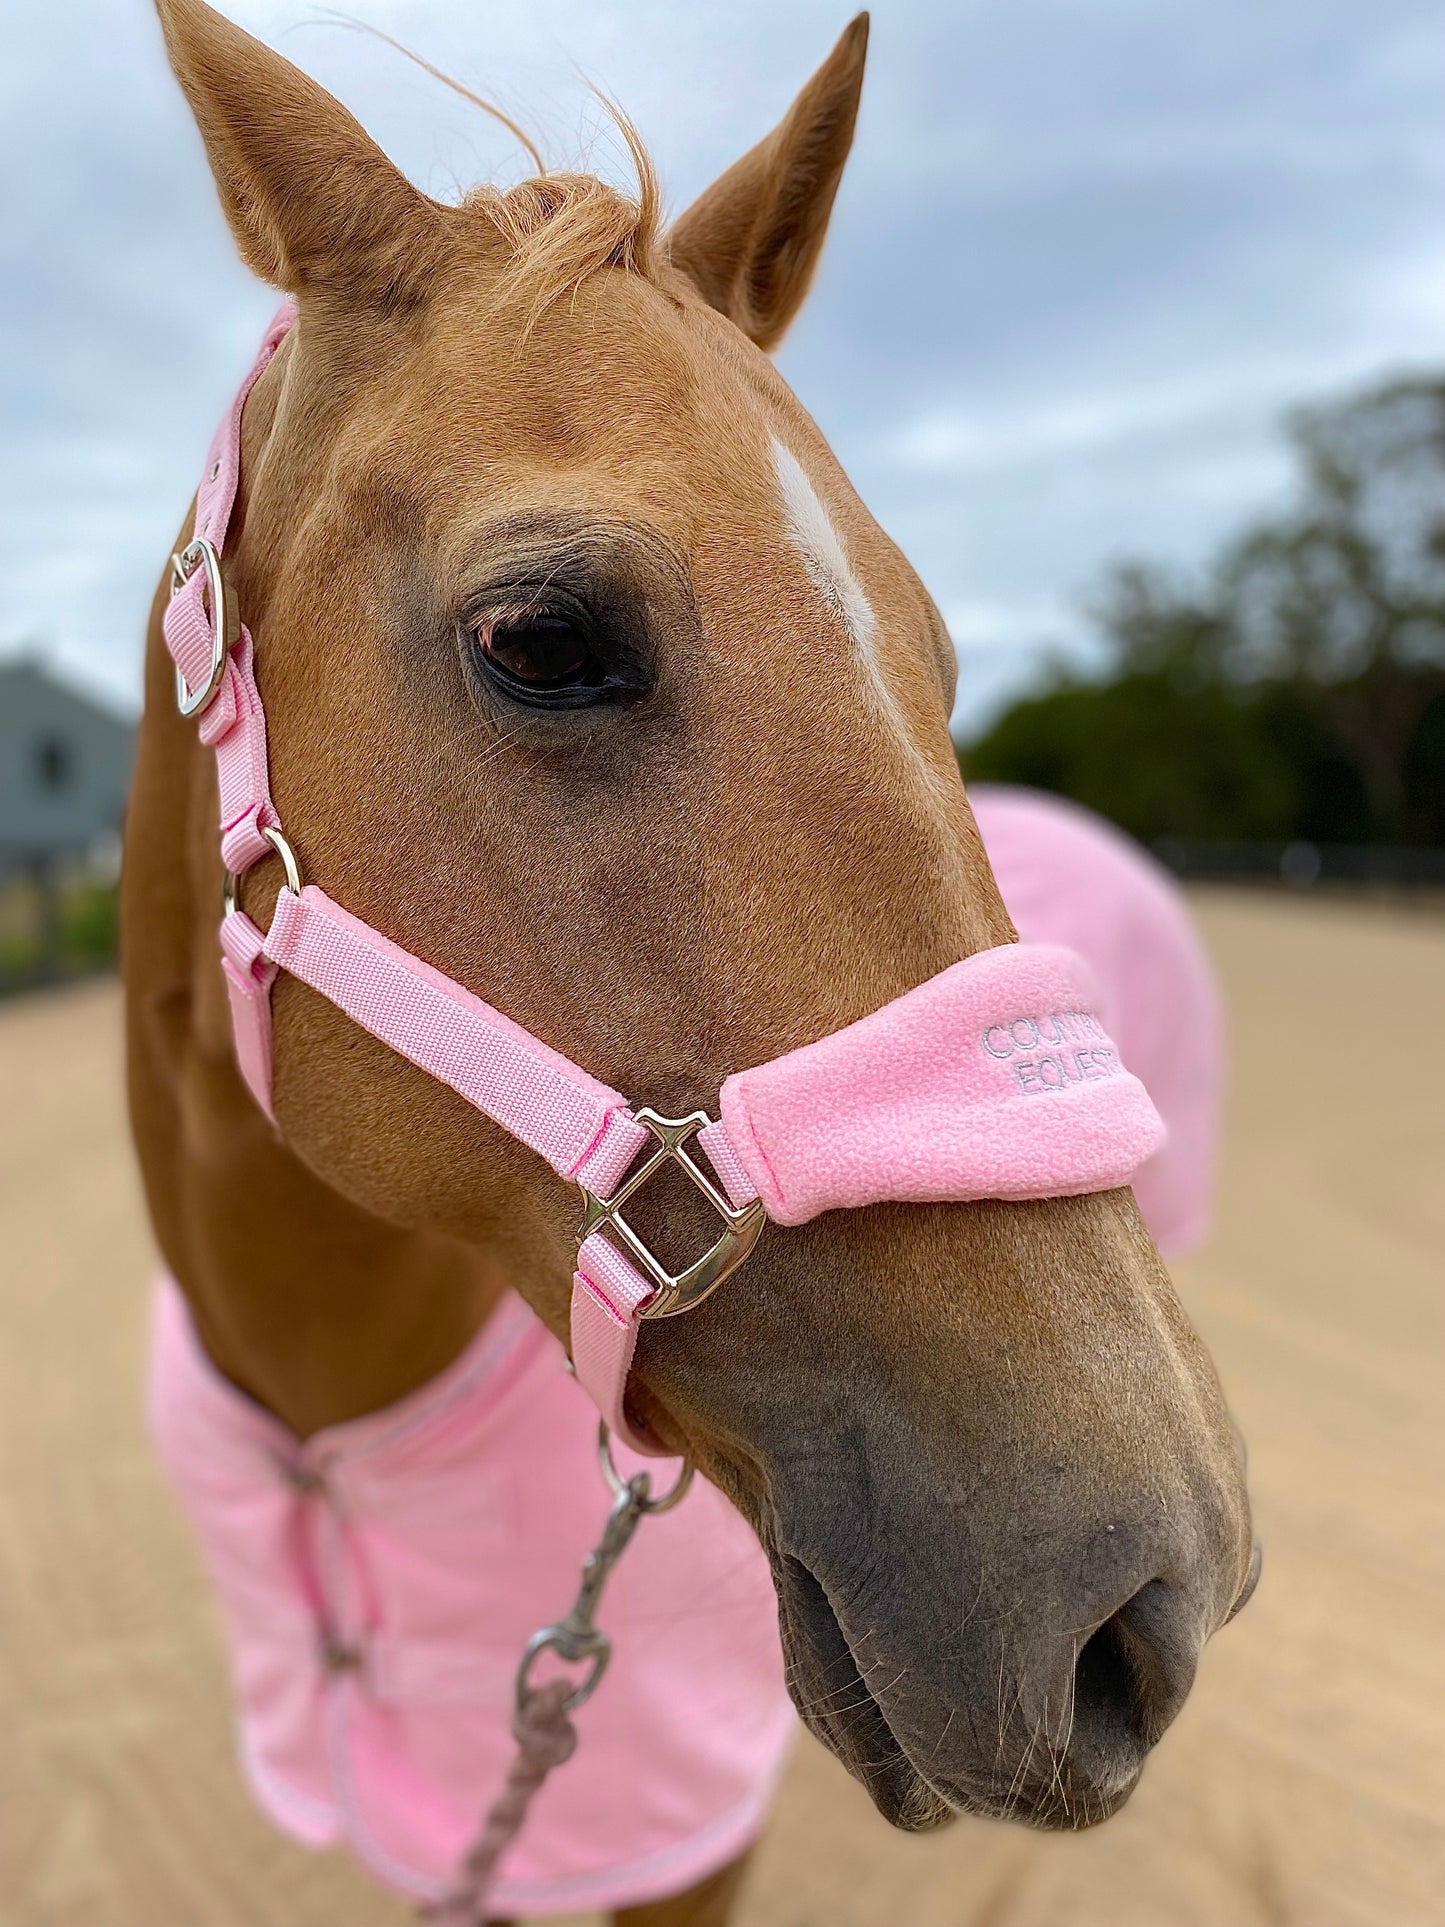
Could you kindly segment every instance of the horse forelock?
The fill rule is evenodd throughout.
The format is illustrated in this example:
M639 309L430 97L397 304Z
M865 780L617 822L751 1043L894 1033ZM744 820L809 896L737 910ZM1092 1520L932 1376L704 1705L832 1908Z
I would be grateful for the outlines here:
M599 270L614 266L656 285L667 260L661 190L656 170L642 139L628 117L610 102L605 103L628 147L639 183L636 196L626 194L594 175L580 172L543 173L505 190L482 184L467 193L463 203L491 224L507 243L512 257L503 279L503 294L520 302L533 320Z
M637 179L637 196L625 195L594 175L578 171L553 172L527 130L502 109L391 35L367 23L356 23L360 30L378 39L505 128L521 145L537 169L536 175L506 190L482 183L467 192L462 205L478 211L505 238L513 254L506 292L521 296L535 317L602 267L615 266L651 281L667 254L662 232L663 202L657 169L637 128L625 111L599 89L592 89L627 146Z

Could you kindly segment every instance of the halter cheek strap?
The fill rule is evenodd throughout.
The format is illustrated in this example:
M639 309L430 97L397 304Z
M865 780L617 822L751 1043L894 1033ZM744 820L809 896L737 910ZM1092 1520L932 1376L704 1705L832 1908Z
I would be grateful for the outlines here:
M630 1116L623 1098L465 989L337 905L319 887L306 886L298 893L282 889L263 950L268 962L305 982L404 1057L452 1089L546 1160L558 1174L590 1189L608 1191L618 1183L647 1139L647 1131Z
M217 757L221 852L229 877L220 941L239 1069L260 1107L272 1117L271 987L280 969L296 976L401 1055L444 1083L581 1188L584 1205L570 1309L574 1371L613 1430L642 1453L667 1449L626 1411L626 1384L642 1320L690 1310L746 1260L767 1220L797 1226L826 1211L882 1203L1056 1197L1122 1186L1163 1141L1163 1126L1140 1082L1125 1070L1098 1018L1088 968L1069 950L1008 945L965 959L850 1027L723 1083L719 1117L667 1118L627 1101L466 989L305 884L270 794L265 723L250 634L236 619L219 563L239 483L243 403L296 319L289 301L269 327L256 362L210 446L192 542L173 559L173 592L162 629L177 670L177 698ZM631 1226L625 1208L665 1163L683 1171L718 1217L717 1240L681 1273L671 1274ZM287 870L268 932L235 907L235 877L274 852Z

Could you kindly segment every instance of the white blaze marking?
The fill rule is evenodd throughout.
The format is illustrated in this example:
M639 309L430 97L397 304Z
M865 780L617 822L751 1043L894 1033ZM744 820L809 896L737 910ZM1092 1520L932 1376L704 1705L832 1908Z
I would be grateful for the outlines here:
M797 457L775 438L772 443L775 466L790 532L804 560L809 575L827 603L843 621L856 648L865 659L872 659L876 622L870 602L852 570L844 545Z
M842 540L803 467L790 451L774 436L772 443L774 463L790 534L803 559L809 577L846 628L867 678L874 700L931 790L937 790L939 780L917 745L902 710L884 674L876 646L877 622L870 601L852 568Z

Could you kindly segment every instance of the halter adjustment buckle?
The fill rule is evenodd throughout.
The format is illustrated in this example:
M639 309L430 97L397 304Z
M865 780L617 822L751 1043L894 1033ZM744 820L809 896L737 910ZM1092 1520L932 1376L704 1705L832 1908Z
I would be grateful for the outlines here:
M223 576L218 550L207 538L197 537L170 558L170 592L172 599L183 590L199 568L204 568L210 606L211 656L206 682L195 690L189 689L178 665L175 670L177 709L187 717L203 712L214 699L220 687L237 626L234 605Z
M721 1284L752 1253L767 1219L764 1205L758 1198L739 1208L733 1206L684 1148L687 1140L712 1121L702 1110L681 1119L669 1119L644 1106L631 1114L656 1139L656 1146L608 1200L582 1187L586 1211L578 1235L579 1246L593 1231L607 1230L657 1289L638 1314L643 1319L668 1318L693 1308ZM706 1253L681 1272L673 1275L622 1215L622 1208L666 1162L677 1164L724 1222L724 1232Z

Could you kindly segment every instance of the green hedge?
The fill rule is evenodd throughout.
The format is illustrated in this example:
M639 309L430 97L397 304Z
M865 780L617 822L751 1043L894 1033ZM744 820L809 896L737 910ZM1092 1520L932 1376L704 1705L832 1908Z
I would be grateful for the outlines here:
M1024 784L1064 794L1090 806L1146 842L1161 836L1348 843L1375 841L1376 830L1359 776L1307 694L1283 684L1184 690L1165 674L1134 674L1107 685L1068 685L1016 705L960 757L965 777ZM1422 756L1421 788L1440 779L1434 755Z
M47 941L45 916L38 887L29 880L14 880L0 887L0 993L113 967L118 951L118 887L113 884L81 879L61 884L55 910L54 941Z

